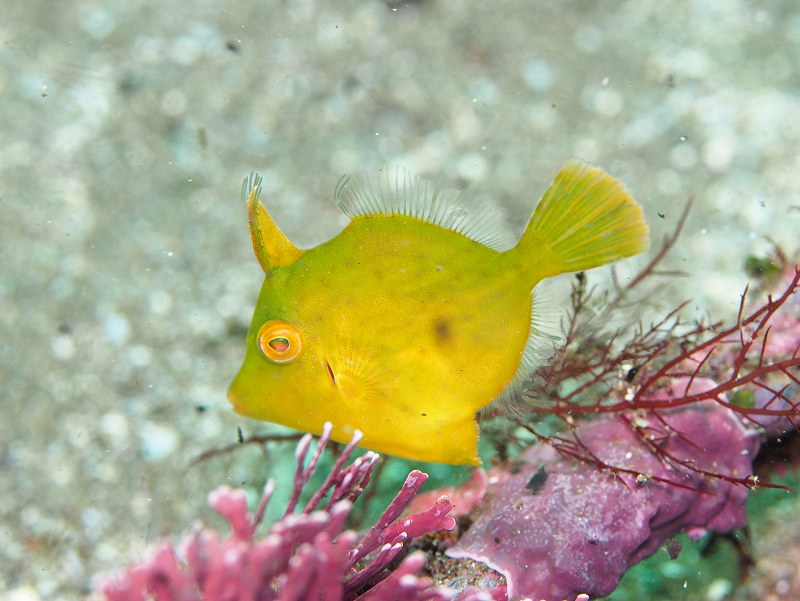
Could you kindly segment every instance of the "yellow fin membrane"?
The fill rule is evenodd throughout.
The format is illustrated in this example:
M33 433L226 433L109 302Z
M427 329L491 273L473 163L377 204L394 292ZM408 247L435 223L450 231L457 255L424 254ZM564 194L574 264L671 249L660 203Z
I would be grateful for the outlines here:
M578 160L571 160L560 170L540 201L516 249L521 255L542 256L542 245L551 250L558 265L550 265L552 272L543 273L537 268L539 278L562 272L582 271L640 253L649 247L649 229L644 220L642 208L628 193L620 182L600 169Z

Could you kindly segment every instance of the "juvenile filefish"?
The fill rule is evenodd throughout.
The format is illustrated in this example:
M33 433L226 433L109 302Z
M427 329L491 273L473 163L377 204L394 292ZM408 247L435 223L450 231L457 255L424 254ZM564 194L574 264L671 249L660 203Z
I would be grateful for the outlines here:
M266 274L246 340L246 357L227 394L237 413L319 435L326 421L334 423L332 439L347 443L356 428L363 433L362 446L409 459L454 464L479 464L477 412L524 381L534 371L541 334L538 325L536 283L556 274L586 270L639 253L650 245L642 210L618 181L598 168L573 159L561 169L541 199L517 244L508 250L493 249L491 238L464 218L459 195L413 177L401 169L385 169L366 181L345 180L336 191L339 205L352 221L334 238L306 251L298 248L281 232L260 201L260 178L244 181L253 251Z

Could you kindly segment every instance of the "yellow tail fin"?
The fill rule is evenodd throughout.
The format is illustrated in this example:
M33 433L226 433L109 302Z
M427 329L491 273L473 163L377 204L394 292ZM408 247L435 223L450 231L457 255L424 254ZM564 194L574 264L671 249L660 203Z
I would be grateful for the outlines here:
M600 169L578 160L572 160L562 167L538 204L515 251L522 256L535 258L539 279L562 272L580 271L612 262L639 253L649 247L649 228L644 220L642 208L628 193L621 183Z

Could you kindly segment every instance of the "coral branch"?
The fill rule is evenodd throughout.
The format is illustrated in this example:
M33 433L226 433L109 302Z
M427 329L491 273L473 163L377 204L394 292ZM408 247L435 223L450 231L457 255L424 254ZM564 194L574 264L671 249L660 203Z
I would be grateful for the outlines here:
M454 596L450 589L433 586L429 579L419 576L425 562L424 554L416 553L403 558L413 538L442 529L452 529L456 523L447 514L453 507L447 497L440 498L429 508L396 521L427 478L426 474L414 470L377 524L360 540L355 532L343 529L354 502L368 481L378 455L367 453L344 468L345 462L361 438L357 433L335 462L328 477L299 514L294 512L303 490L314 473L331 431L327 423L316 449L304 468L312 437L304 436L297 445L296 455L298 464L287 510L281 520L271 526L266 538L256 539L255 534L274 489L272 480L266 486L254 516L248 516L245 492L222 486L209 494L209 504L228 521L233 535L221 539L214 531L198 528L185 540L180 553L167 543L162 543L150 558L100 585L101 592L111 601L155 599L159 601L214 599L281 601L345 601L356 600L388 601L447 600ZM332 497L324 510L314 510L329 492ZM464 599L477 601L479 596Z
M373 527L369 529L358 546L351 555L350 565L354 564L384 542L383 533L393 521L397 519L413 497L415 496L427 479L429 475L414 469L407 477L401 489Z

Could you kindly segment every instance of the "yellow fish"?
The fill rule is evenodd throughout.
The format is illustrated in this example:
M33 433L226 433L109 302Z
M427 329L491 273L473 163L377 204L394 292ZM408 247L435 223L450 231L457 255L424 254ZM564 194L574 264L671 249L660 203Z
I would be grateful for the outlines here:
M479 465L477 412L502 394L518 387L535 368L537 344L541 339L534 288L543 278L598 266L641 252L650 245L642 210L618 181L599 169L576 160L566 163L545 192L518 243L504 252L482 243L480 232L465 220L457 196L399 170L384 170L360 186L349 179L337 189L338 204L352 220L338 236L312 249L300 250L280 231L260 201L260 179L245 181L250 231L255 254L266 275L247 336L245 361L227 393L237 413L318 434L327 420L334 424L332 438L347 443L356 429L363 433L362 446L409 459L443 463Z

